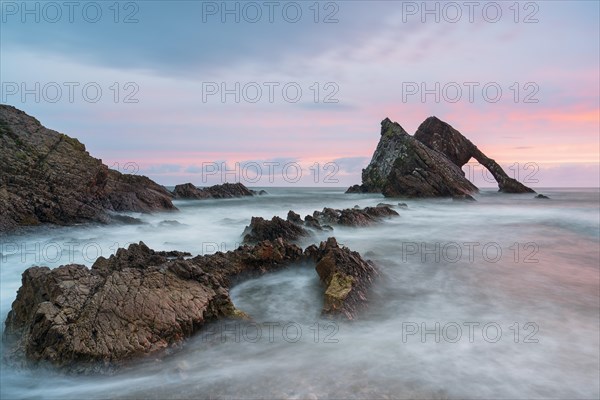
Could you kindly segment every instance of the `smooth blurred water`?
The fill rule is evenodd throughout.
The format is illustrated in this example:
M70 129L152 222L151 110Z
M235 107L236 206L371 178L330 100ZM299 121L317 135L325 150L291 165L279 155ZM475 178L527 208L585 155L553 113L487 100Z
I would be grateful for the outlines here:
M144 221L142 225L46 227L0 239L1 317L4 321L19 287L21 273L31 265L57 266L74 262L90 266L98 255L108 256L128 243L142 241L156 250L182 250L196 254L233 250L241 240L241 234L252 216L285 216L290 208L303 216L326 207L342 208L404 202L409 208L395 207L401 216L367 228L335 228L334 234L338 241L374 261L381 273L372 290L369 308L357 321L336 324L319 318L323 290L312 265L299 265L237 285L231 292L236 306L251 315L254 322L214 324L187 342L183 350L160 360L151 357L110 376L75 377L45 370L15 370L2 364L0 398L458 398L599 398L600 322L600 201L598 189L542 189L552 200L533 199L533 195L508 195L485 189L477 197L477 203L447 200L390 200L377 195L344 194L342 189L267 188L269 195L242 199L175 202L181 212L149 215L129 214ZM325 234L304 241L303 246L327 238Z

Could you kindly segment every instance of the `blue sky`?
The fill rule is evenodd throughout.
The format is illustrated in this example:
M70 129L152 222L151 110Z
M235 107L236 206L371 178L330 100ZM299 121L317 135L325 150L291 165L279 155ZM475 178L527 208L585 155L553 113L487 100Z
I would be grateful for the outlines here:
M261 185L347 185L360 182L360 169L366 166L379 138L379 122L387 116L412 133L431 114L452 124L493 158L526 174L523 165L537 165L538 186L598 186L599 111L599 2L475 2L472 10L460 2L235 2L151 1L129 2L73 2L71 10L61 2L1 2L0 59L1 102L11 104L37 117L46 126L81 139L91 154L118 168L135 163L141 172L166 185L190 181L200 185L218 183L225 177L213 171L215 165L241 171L226 178ZM254 182L247 167L258 163L264 175L272 163L275 177ZM302 179L282 179L281 169L302 167Z

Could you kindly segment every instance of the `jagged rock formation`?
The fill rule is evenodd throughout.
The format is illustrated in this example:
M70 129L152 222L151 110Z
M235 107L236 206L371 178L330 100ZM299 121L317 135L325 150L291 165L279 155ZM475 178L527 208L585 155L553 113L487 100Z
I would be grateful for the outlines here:
M334 229L329 225L358 226L367 226L380 222L385 218L400 215L387 205L382 205L375 207L367 207L363 209L347 209L341 210L329 208L324 208L323 211L314 211L313 216L307 215L304 220L296 213L290 210L286 220L276 216L270 220L266 220L261 217L252 217L250 225L246 227L243 233L243 237L244 243L255 243L265 240L273 240L281 238L287 241L295 241L305 237L310 236L310 231L321 231Z
M350 320L366 305L367 294L370 286L377 274L372 263L364 261L357 252L350 251L346 248L340 248L335 238L329 238L326 242L322 242L319 247L312 245L304 251L313 257L317 263L316 269L320 279L326 285L323 310L323 314L328 315L344 314Z
M460 196L477 192L477 188L465 178L464 173L446 157L442 154L429 148L411 136L398 124L386 118L381 124L381 138L370 163L362 174L363 184L359 186L353 186L347 192L381 192L387 197L405 196L412 197L429 197Z
M500 192L511 193L534 193L534 191L516 180L508 176L504 170L492 159L488 157L482 152L468 139L446 122L444 122L435 117L428 117L420 126L413 137L430 148L443 154L459 167L463 167L472 157L487 169L493 176L498 184Z
M162 210L176 210L171 201L171 193L145 176L126 175L110 169L99 160L90 156L84 145L76 139L46 128L36 119L11 106L0 104L0 211L0 233L20 226L44 223L65 224L94 221L110 222L110 211L124 211L147 212Z
M422 123L414 136L410 136L399 124L391 121L387 118L382 122L381 137L370 164L362 172L362 185L355 185L348 189L347 193L381 192L387 197L405 196L412 197L449 197L466 198L479 190L466 179L461 167L473 158L487 168L498 182L500 191L508 193L522 193L534 191L508 176L496 162L488 157L459 132L446 123L433 116Z
M34 363L47 362L74 372L103 371L126 360L181 344L182 340L199 330L206 322L221 318L241 316L229 297L229 288L234 281L310 260L316 262L319 275L326 285L323 314L351 319L366 305L366 293L376 273L373 265L363 260L358 254L338 245L331 237L325 244L309 247L306 251L281 239L260 242L255 246L242 246L233 251L185 259L182 253L155 252L142 243L118 250L116 254L107 259L100 257L90 269L80 265L67 265L51 270L46 267L31 267L23 273L21 286L7 318L4 338L9 358L15 361L26 359Z
M316 211L313 213L313 217L321 224L328 224L348 226L368 226L379 222L383 219L389 217L398 216L399 214L387 205L379 205L376 207L367 207L363 209L347 209L341 210L329 208L324 208L322 212Z
M257 193L249 189L240 183L230 184L232 183L227 183L204 188L198 188L190 182L185 184L177 185L174 189L173 194L176 199L207 199L211 198L218 199L251 196L258 194L262 195L267 193L263 190Z
M288 241L295 241L303 237L309 236L309 232L303 227L302 221L295 221L290 220L290 214L288 214L288 219L284 220L277 216L274 217L270 220L266 220L261 217L252 217L250 225L246 227L242 235L244 243L256 243L265 240L274 240L278 238Z

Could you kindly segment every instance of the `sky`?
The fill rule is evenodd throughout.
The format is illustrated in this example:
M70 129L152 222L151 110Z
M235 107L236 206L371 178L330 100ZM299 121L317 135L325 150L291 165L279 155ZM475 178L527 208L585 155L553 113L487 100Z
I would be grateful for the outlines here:
M434 115L451 124L515 177L531 187L599 187L600 109L600 9L598 1L481 2L341 1L114 1L78 2L0 1L0 103L12 105L39 119L46 127L68 134L85 143L88 151L114 169L148 176L165 186L188 182L201 186L237 181L252 186L347 186L360 182L361 169L367 166L380 137L380 122L387 116L412 134L427 117ZM479 187L494 187L494 181L474 162L462 168Z

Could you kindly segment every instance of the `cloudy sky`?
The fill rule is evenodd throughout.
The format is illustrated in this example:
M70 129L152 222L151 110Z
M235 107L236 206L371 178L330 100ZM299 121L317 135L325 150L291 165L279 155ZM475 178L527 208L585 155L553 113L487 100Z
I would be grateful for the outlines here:
M298 185L346 186L360 181L360 170L367 165L378 140L381 120L388 116L412 134L423 120L432 114L450 123L525 183L534 187L599 186L599 2L595 1L491 2L299 1L217 2L171 1L25 2L1 1L0 6L0 102L14 105L39 119L46 126L81 139L92 154L114 168L147 175L166 186L189 181L202 185L239 180L251 186ZM481 186L493 185L475 163L466 173Z

